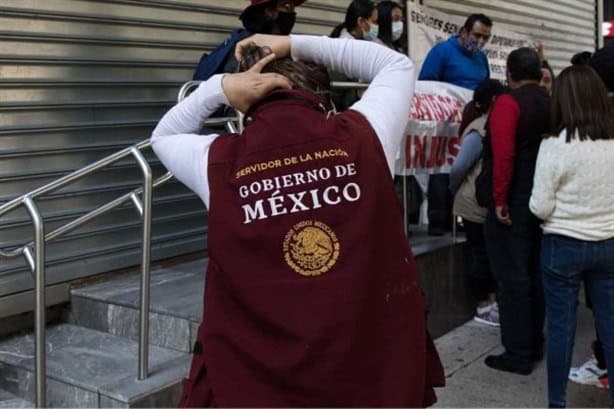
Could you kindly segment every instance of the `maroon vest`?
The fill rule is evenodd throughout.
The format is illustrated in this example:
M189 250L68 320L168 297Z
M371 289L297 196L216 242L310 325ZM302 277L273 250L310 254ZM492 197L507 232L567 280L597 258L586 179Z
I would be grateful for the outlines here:
M439 359L426 330L425 298L419 286L414 259L404 235L402 215L381 145L368 121L359 112L349 111L327 119L313 95L294 91L276 91L249 113L243 134L218 137L210 149L208 171L211 196L208 223L209 263L206 278L204 318L198 333L198 346L181 406L266 406L270 407L403 406L418 407L435 403L432 386L442 386L444 379Z

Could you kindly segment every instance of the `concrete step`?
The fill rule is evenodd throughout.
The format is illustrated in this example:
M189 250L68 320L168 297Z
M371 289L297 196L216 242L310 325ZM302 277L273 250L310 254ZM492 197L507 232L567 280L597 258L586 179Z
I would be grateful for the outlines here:
M47 406L55 407L175 407L181 394L181 381L187 372L191 355L172 350L151 346L149 352L150 376L142 381L137 381L138 353L138 346L136 342L120 337L68 324L60 324L47 328ZM0 387L19 398L34 402L34 349L33 334L27 334L0 341Z
M34 408L34 404L31 402L22 399L4 390L0 389L0 409L17 408Z
M152 270L150 304L150 344L185 352L189 352L195 340L199 323L202 316L204 281L207 259L201 259L169 267ZM133 273L89 286L71 290L71 309L68 319L70 323L138 341L138 331L140 283L140 273Z

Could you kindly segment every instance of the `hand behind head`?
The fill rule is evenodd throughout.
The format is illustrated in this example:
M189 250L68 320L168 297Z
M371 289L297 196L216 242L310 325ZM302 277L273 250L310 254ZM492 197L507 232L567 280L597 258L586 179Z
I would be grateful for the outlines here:
M246 48L255 46L263 48L265 47L269 49L279 58L283 58L289 56L290 54L291 41L289 36L268 35L262 34L255 34L237 43L235 50L235 57L239 62L243 59L244 51Z
M265 57L253 65L248 71L235 74L228 74L223 77L222 82L223 90L231 106L244 113L255 103L263 98L276 88L292 89L292 85L289 79L279 74L271 73L262 74L261 71L267 64L276 58L276 54L270 54Z

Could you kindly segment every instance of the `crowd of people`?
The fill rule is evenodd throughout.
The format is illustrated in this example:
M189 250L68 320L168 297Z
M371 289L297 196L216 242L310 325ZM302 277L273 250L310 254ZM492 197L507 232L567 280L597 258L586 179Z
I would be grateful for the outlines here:
M490 39L494 21L482 14L470 15L458 33L431 48L419 74L407 54L403 6L392 1L351 0L344 20L326 37L291 35L297 10L306 0L252 0L240 17L243 27L233 31L229 39L201 59L193 78L203 81L197 90L165 115L151 136L153 149L168 169L200 196L208 210L208 261L204 319L199 329L193 360L180 405L186 407L225 406L428 406L435 402L434 388L444 384L443 369L426 327L426 306L392 182L395 162L411 106L415 79L446 82L475 91L465 110L460 128L461 148L449 174L432 176L429 182L429 217L442 223L451 219L447 207L461 220L468 242L468 281L476 306L475 321L500 328L503 353L486 357L485 366L527 376L546 355L549 407L566 407L566 380L608 387L614 374L606 368L614 364L614 136L614 58L612 49L578 53L557 78L544 56L543 46L518 48L509 54L505 83L490 78L489 62L483 49ZM579 291L582 283L595 318L594 358L577 368L571 368ZM205 120L226 104L243 113L245 130L239 135L199 134ZM370 84L365 92L337 95L329 85L334 76Z

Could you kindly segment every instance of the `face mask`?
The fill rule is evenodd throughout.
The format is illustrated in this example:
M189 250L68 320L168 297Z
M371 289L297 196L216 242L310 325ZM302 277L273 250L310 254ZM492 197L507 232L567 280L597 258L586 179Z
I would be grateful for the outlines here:
M365 32L363 32L363 39L369 41L373 41L378 38L379 30L379 28L377 24L375 24L371 23L369 31Z
M279 34L286 35L290 34L295 23L296 19L296 13L292 12L293 13L282 12L280 11L276 20L275 20L277 27L279 31Z
M482 48L479 44L478 41L472 38L468 38L464 43L463 47L469 54L474 55L478 53Z
M399 21L397 22L393 22L392 25L392 39L393 41L397 41L401 36L403 32L403 22Z
M272 34L274 27L274 22L266 13L255 14L255 15L244 18L242 21L245 28L252 33Z

